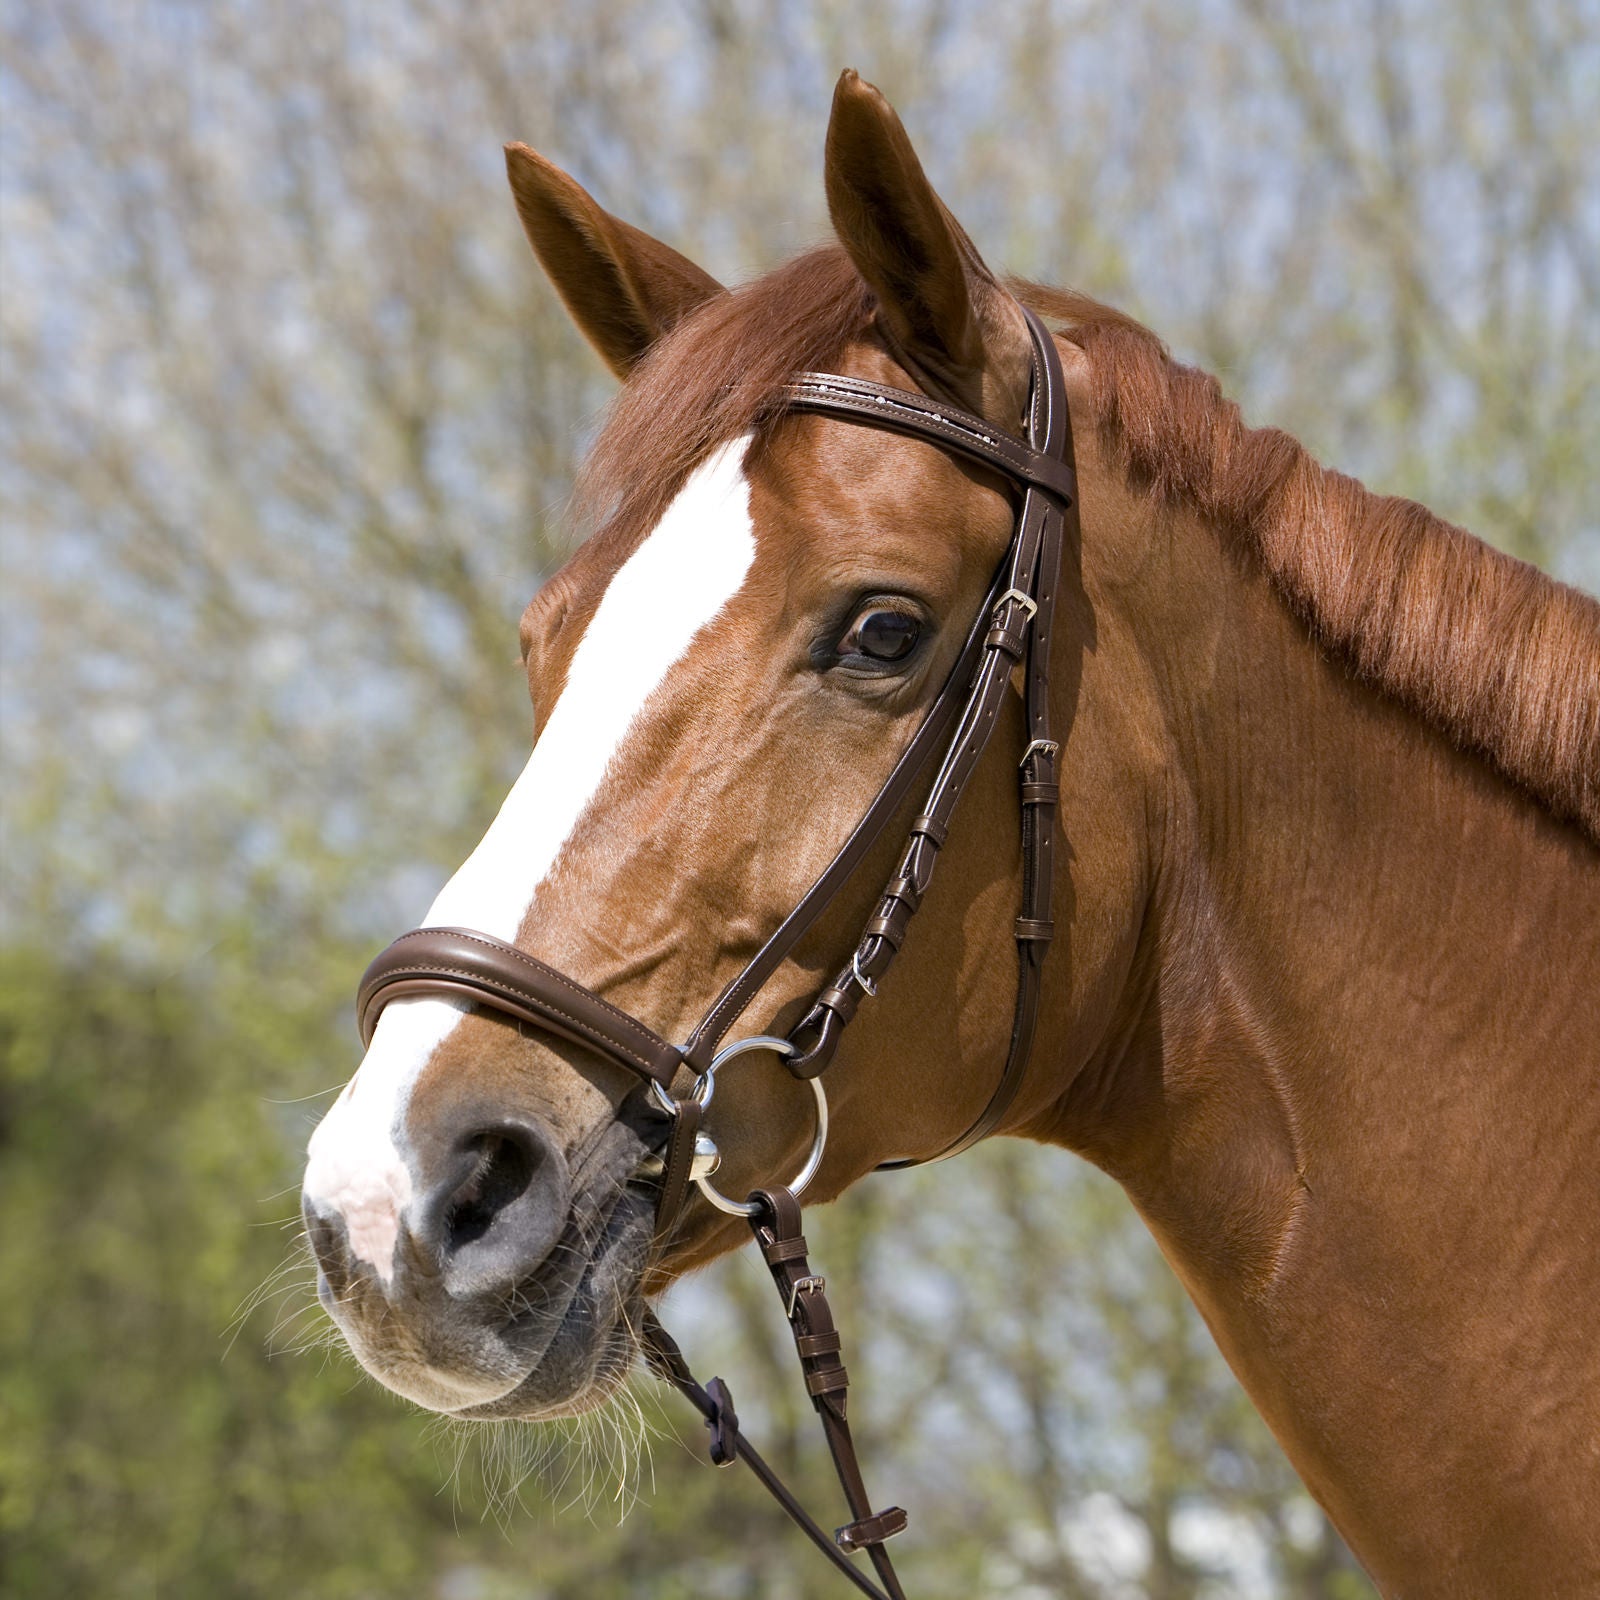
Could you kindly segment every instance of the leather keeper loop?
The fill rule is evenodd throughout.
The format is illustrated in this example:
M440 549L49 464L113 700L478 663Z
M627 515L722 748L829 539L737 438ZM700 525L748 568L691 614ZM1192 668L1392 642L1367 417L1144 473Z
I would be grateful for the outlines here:
M859 1003L859 996L850 990L830 986L818 995L815 1005L837 1014L842 1023L847 1024L853 1019Z
M842 1349L842 1338L837 1330L822 1333L797 1335L795 1340L797 1351L802 1359L813 1359L832 1354L838 1354Z
M883 894L883 899L896 901L906 906L909 912L914 914L920 907L921 893L914 881L910 877L898 876L888 885Z
M927 813L922 813L915 818L909 830L911 834L926 837L937 850L942 848L948 836L948 824Z
M918 836L913 841L913 855L908 858L920 894L925 895L930 884L937 861L937 847L932 840Z
M841 1365L823 1370L806 1373L805 1380L807 1391L814 1399L846 1389L849 1385L848 1371Z
M882 938L866 934L858 947L852 962L852 976L871 994L875 993L877 984L887 974L897 954L897 946Z
M805 1257L809 1251L804 1236L793 1238L778 1238L761 1246L764 1257L769 1264L778 1264L786 1261Z
M985 639L986 648L1000 650L1014 661L1019 662L1024 658L1026 647L1024 637L1019 633L1001 626L996 626L989 631Z
M1060 786L1058 782L1024 781L1020 786L1021 803L1025 805L1054 805L1059 802Z
M837 1047L843 1024L839 1016L833 1011L814 1004L812 1009L790 1035L790 1040L799 1047L799 1053L786 1059L784 1065L797 1080L806 1081L821 1074L831 1062ZM803 1037L815 1033L811 1044L801 1044Z
M1042 919L1032 919L1019 916L1014 923L1014 936L1020 941L1048 942L1054 938L1054 920Z
M894 952L898 953L904 937L904 916L875 916L866 925L865 933L867 937L876 938L885 942Z
M835 1532L835 1540L841 1549L851 1552L882 1543L905 1530L909 1521L907 1513L900 1507L888 1507L884 1511L839 1528Z

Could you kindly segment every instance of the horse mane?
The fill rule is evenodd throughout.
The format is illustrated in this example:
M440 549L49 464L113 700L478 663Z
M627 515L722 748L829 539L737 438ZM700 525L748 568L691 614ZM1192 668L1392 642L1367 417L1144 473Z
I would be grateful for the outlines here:
M1600 603L1402 498L1374 494L1354 479L1320 466L1295 438L1276 428L1249 429L1213 377L1172 360L1161 340L1131 317L1074 292L1013 279L1008 286L1087 355L1101 443L1135 490L1167 503L1192 505L1238 551L1258 563L1275 590L1320 645L1381 692L1401 703L1600 843ZM607 520L599 538L631 546L653 525L688 472L717 444L758 426L770 415L774 391L797 371L829 368L871 325L875 300L841 248L832 244L802 255L740 289L705 304L657 344L620 393L579 481L579 509Z
M1373 493L1351 477L1319 466L1299 442L1280 429L1249 429L1212 376L1176 362L1150 330L1082 295L1016 281L1012 290L1063 330L1089 357L1097 420L1113 459L1120 458L1134 487L1166 502L1190 504L1229 541L1259 562L1274 588L1322 646L1371 684L1471 751L1600 843L1600 604L1406 499Z

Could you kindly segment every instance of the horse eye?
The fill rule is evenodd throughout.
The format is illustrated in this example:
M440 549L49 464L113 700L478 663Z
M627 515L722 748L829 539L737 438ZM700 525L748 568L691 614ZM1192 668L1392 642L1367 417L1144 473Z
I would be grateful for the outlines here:
M917 618L901 611L878 609L863 612L839 647L840 655L858 654L875 660L890 662L902 660L913 650L920 636L921 624Z

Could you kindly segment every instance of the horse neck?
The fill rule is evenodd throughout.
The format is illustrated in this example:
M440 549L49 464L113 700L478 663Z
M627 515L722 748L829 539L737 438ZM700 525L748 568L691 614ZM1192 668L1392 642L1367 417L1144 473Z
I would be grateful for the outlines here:
M1232 555L1197 518L1138 509L1129 496L1123 521L1145 553L1113 574L1084 574L1102 639L1131 641L1102 671L1144 685L1147 728L1148 897L1122 1025L1076 1075L1054 1131L1120 1179L1203 1312L1227 1357L1306 1479L1379 1580L1407 1594L1516 1592L1534 1569L1568 1593L1549 1562L1576 1548L1572 1578L1600 1579L1600 1547L1586 1520L1593 1503L1600 1367L1582 1308L1600 1303L1600 1253L1593 1249L1600 1104L1592 1089L1600 1027L1600 851L1475 759L1319 652L1259 571Z

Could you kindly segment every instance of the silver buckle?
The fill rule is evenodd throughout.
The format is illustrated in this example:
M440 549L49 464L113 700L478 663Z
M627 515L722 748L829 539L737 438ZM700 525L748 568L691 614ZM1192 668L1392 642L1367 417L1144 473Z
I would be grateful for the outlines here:
M820 1275L810 1275L799 1279L791 1286L786 1305L786 1316L792 1323L798 1298L802 1292L808 1293L825 1292L826 1278Z
M876 997L877 989L875 981L862 971L860 964L860 947L852 955L851 962L853 975L865 993L870 997Z
M1000 613L1007 603L1014 601L1024 607L1027 613L1027 619L1030 623L1038 611L1038 603L1030 596L1017 588L1010 588L1000 596L993 609L992 616L998 621Z
M1038 750L1043 751L1052 758L1058 753L1060 747L1059 742L1048 739L1033 739L1028 745L1024 751L1018 763L1019 767L1025 766L1034 752Z

